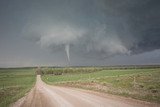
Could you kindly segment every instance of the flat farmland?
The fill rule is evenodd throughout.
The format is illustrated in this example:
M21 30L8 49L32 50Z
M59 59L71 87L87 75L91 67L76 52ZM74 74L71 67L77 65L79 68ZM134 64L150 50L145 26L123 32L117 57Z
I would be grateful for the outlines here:
M103 105L104 107L109 105L115 107L119 106L134 107L134 106L141 107L145 106L148 107L152 106L154 107L158 107L160 102L160 68L158 67L60 67L62 68L56 67L41 67L37 68L10 68L0 69L0 107L8 107L11 103L11 107L33 107L37 106L42 107L46 106L49 107L55 106L56 107L78 107L78 105L82 105L85 107L89 107ZM96 102L92 102L93 99Z
M153 102L160 103L160 69L158 68L139 68L135 69L131 68L125 69L108 69L92 68L92 70L91 69L91 68L65 68L58 68L59 72L63 72L57 74L57 69L53 69L49 68L51 74L47 73L47 74L44 73L49 71L47 70L42 70L43 72L42 80L51 85L56 85L70 87L82 88L85 89L97 91L104 93L106 93L123 96L126 97L130 97L134 99L142 100L150 102ZM89 71L87 72L82 72L84 71ZM97 69L95 70L93 70L93 69Z
M9 105L10 104L16 101L20 98L22 97L33 87L36 80L36 78L35 74L34 69L30 68L1 68L0 71L0 107L8 107Z

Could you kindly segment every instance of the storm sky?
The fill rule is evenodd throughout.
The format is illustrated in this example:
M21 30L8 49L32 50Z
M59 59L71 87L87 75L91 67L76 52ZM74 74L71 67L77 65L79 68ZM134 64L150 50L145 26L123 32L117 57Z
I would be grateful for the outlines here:
M67 65L76 66L122 65L145 64L160 64L160 0L0 0L0 67L34 66L40 66L44 65L49 66L65 66Z

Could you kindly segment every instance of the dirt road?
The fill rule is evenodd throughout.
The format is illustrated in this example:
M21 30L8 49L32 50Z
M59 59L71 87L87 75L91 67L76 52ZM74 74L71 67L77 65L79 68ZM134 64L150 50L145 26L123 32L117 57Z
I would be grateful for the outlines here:
M105 95L97 94L77 89L60 87L52 86L45 84L41 79L39 74L37 77L37 81L35 86L27 96L21 99L12 105L12 107L159 107L159 105L154 104L135 100L117 97L109 95L110 96Z

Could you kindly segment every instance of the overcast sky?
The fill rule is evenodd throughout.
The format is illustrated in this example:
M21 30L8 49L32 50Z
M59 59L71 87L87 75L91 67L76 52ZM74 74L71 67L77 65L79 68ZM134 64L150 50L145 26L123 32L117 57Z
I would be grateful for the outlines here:
M0 67L32 66L39 66L43 65L54 66L63 66L68 65L77 66L102 65L147 64L160 64L160 0L0 0Z

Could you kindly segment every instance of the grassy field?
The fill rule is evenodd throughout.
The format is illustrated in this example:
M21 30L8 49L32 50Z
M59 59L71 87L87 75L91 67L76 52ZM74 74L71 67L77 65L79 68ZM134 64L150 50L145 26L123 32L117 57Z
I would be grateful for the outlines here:
M8 107L9 105L10 104L14 102L23 96L31 89L34 84L36 79L35 77L36 77L33 69L29 68L15 68L2 69L1 67L0 72L0 107Z
M42 80L49 84L59 85L75 87L87 89L109 93L117 95L121 95L127 97L131 97L133 98L147 101L160 103L160 68L149 68L139 69L141 68L133 69L105 69L97 69L96 71L92 70L92 72L88 72L86 73L82 72L77 72L76 69L78 68L72 68L72 71L74 69L76 70L74 71L78 73L73 73L69 72L70 73L62 73L61 75L49 74L45 74L42 76Z

